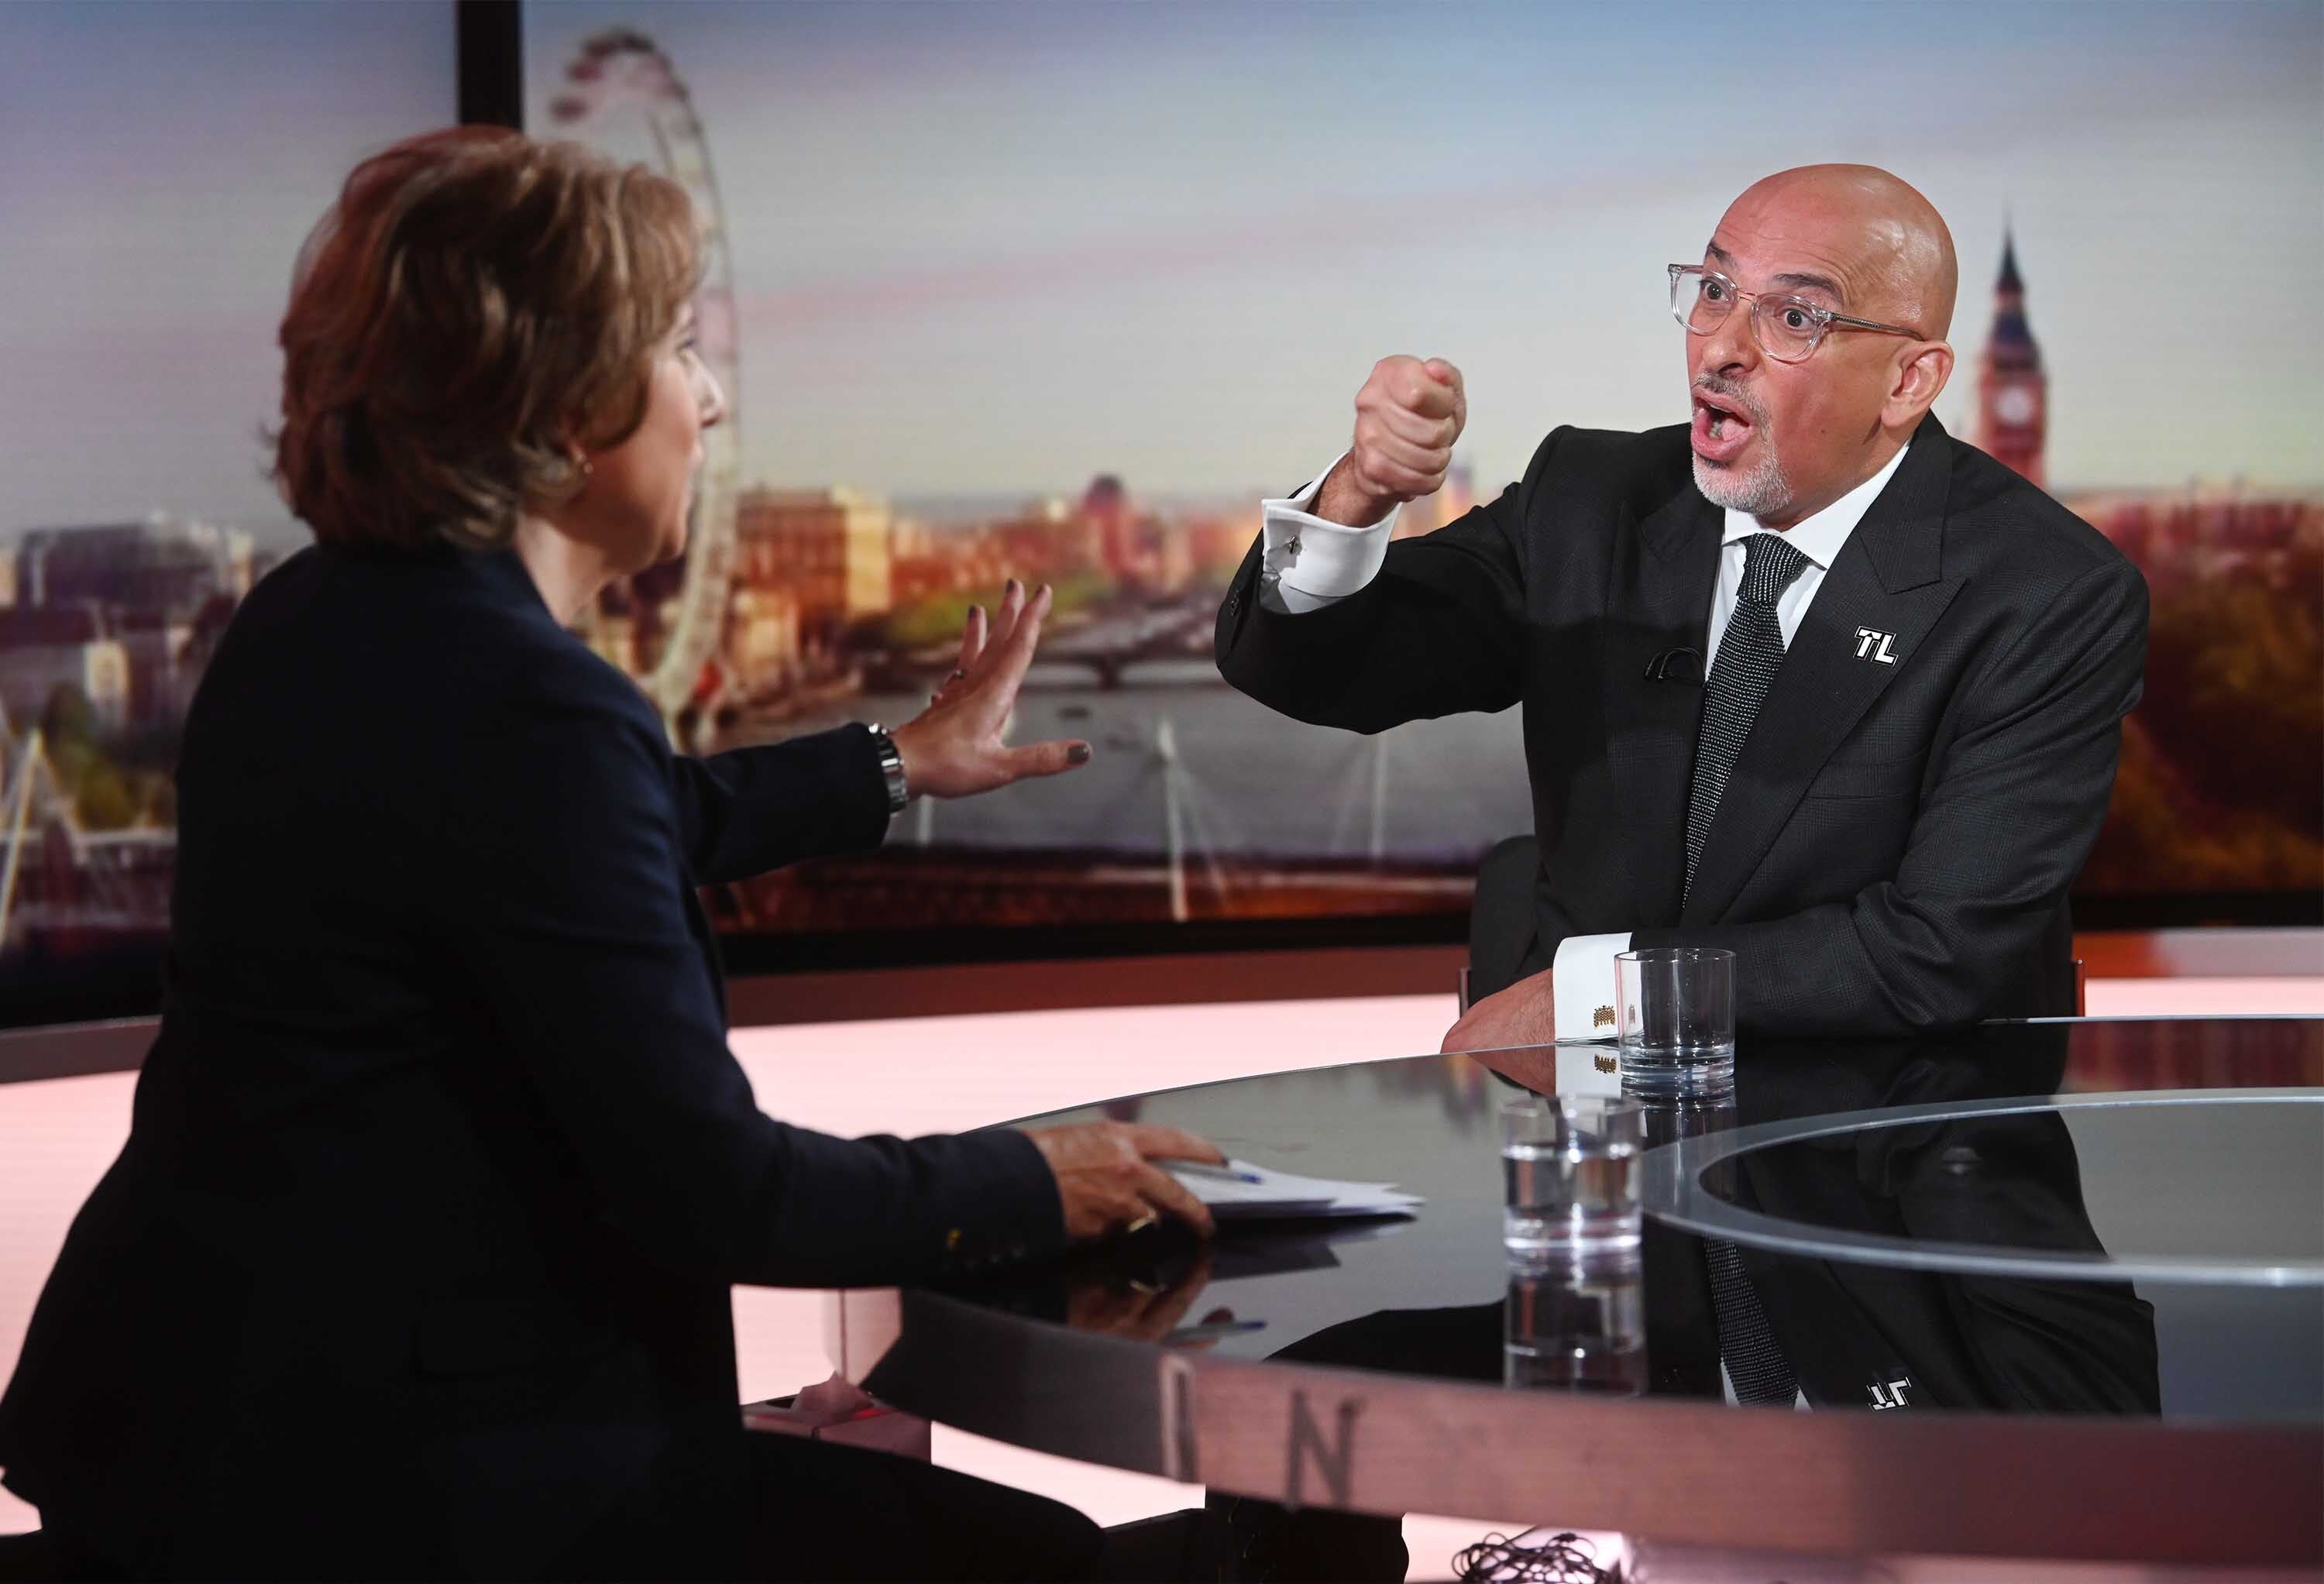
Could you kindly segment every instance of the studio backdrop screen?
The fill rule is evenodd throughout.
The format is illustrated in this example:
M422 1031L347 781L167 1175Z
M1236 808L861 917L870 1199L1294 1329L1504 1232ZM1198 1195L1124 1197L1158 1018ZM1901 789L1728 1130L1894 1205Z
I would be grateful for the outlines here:
M2082 917L2154 922L2301 917L2324 887L2324 487L2311 262L2324 254L2324 15L2311 4L1804 5L1769 17L1715 5L567 4L521 8L526 124L665 170L692 192L709 232L703 345L732 404L708 450L687 559L615 588L583 620L583 637L650 693L681 744L703 751L916 713L950 668L964 615L1012 576L1055 585L1056 606L1014 734L1087 738L1094 762L1058 779L907 812L882 850L723 889L710 899L737 966L1048 950L1453 932L1483 850L1531 823L1518 715L1448 717L1366 738L1290 723L1227 688L1209 658L1217 600L1259 530L1259 501L1312 479L1346 447L1354 391L1382 355L1443 355L1465 370L1472 417L1446 489L1404 511L1398 533L1425 533L1502 490L1554 425L1643 429L1687 417L1683 336L1668 315L1665 264L1695 261L1727 201L1759 174L1821 159L1884 163L1923 189L1951 222L1964 269L1942 422L2034 477L2139 563L2154 594L2147 695L2130 723L2111 818L2080 883ZM280 369L272 338L298 243L357 156L454 113L450 5L0 6L0 661L1 1018L23 1023L108 963L159 951L174 838L168 769L202 658L253 577L304 539L262 476Z
M177 4L0 4L0 1023L150 1010L156 999L176 842L172 772L186 705L219 633L255 577L311 538L275 494L262 430L279 418L281 359L275 343L298 249L358 158L396 139L456 119L457 86L452 0L340 5L177 0Z
M1381 355L1443 355L1466 371L1471 420L1449 484L1404 513L1398 533L1427 532L1514 480L1554 425L1644 428L1687 418L1683 336L1668 313L1665 263L1694 261L1729 198L1766 171L1831 157L1886 163L1926 190L1955 228L1964 274L1941 421L2034 476L2142 566L2155 596L2148 696L2129 727L2112 819L2081 882L2088 899L2230 897L2229 912L2324 885L2324 467L2306 265L2324 244L2324 15L2312 5L1810 5L1748 22L1721 5L530 5L524 38L529 127L658 164L687 182L714 229L702 317L733 414L714 437L691 561L606 600L592 639L719 745L916 713L948 668L964 612L1012 575L1056 585L1058 612L1019 711L1019 735L1090 738L1087 769L969 802L915 806L880 852L730 888L720 916L735 933L1459 914L1483 850L1531 823L1517 713L1422 721L1371 739L1286 721L1228 688L1210 660L1218 598L1259 530L1259 502L1321 473L1347 444L1355 390Z

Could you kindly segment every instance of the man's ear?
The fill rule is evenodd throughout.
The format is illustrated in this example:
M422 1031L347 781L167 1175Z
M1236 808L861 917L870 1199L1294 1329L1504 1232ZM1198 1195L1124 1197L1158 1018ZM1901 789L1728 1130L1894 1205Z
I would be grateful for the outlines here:
M1956 357L1950 345L1941 341L1911 344L1896 367L1890 394L1884 403L1881 419L1884 428L1913 428L1933 404L1948 382Z

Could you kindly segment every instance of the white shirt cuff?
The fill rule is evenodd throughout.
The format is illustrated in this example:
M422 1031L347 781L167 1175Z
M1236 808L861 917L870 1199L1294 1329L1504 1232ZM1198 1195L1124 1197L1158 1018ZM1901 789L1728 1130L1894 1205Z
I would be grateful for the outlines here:
M1568 936L1559 944L1552 966L1555 1036L1561 1039L1601 1037L1611 1038L1617 1035L1615 1003L1617 997L1616 956L1630 948L1630 933Z
M1329 467L1289 497L1261 501L1264 546L1262 576L1275 578L1285 609L1295 614L1315 609L1360 591L1378 575L1400 506L1370 527L1353 527L1330 522L1309 512Z

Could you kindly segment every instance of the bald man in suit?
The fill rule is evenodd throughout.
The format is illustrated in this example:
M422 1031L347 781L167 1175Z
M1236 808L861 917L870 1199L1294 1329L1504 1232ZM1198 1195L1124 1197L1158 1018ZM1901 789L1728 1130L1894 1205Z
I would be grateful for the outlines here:
M2144 579L2107 541L2021 476L1948 435L1929 410L1951 374L1956 260L1945 223L1923 196L1885 170L1832 164L1780 172L1748 188L1722 216L1698 264L1666 266L1688 373L1691 423L1637 434L1556 428L1517 484L1432 535L1389 543L1397 508L1441 486L1467 411L1460 372L1444 360L1383 359L1360 391L1351 449L1306 488L1265 505L1265 528L1221 605L1215 652L1229 682L1291 717L1370 733L1417 718L1521 705L1541 861L1529 942L1446 1037L1447 1049L1500 1048L1606 1030L1617 951L1682 944L1737 953L1738 1025L1759 1032L1883 1034L2073 1008L2069 890L2106 814L2125 716L2140 695L2148 616Z

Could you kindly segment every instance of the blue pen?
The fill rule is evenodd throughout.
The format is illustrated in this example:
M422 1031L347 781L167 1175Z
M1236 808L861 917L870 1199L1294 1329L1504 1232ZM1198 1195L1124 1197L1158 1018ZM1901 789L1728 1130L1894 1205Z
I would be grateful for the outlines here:
M1195 1341L1213 1340L1230 1335L1251 1332L1266 1328L1264 1320L1252 1319L1200 1324L1179 1328L1165 1335L1160 1341L1165 1345L1182 1344Z

